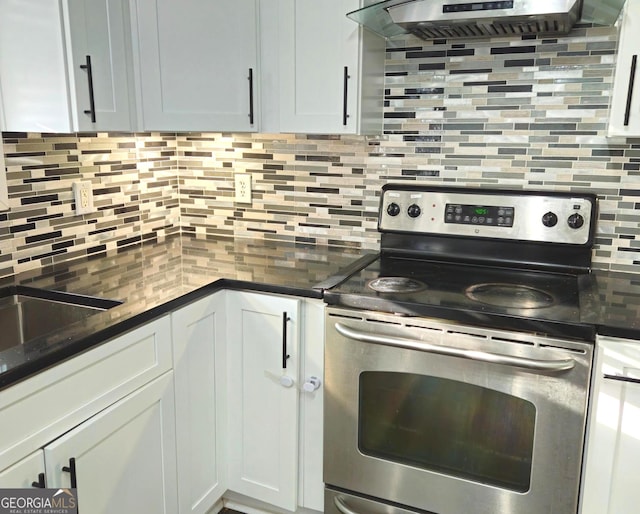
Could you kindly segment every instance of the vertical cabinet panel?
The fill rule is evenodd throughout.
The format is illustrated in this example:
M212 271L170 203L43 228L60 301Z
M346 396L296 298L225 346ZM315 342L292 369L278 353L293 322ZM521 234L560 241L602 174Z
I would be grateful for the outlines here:
M100 514L119 512L177 512L177 506L173 376L170 371L82 424L44 448L48 487L71 487L71 473L62 469L70 466L70 458L75 459L75 477L77 481L79 511Z
M609 136L617 136L635 137L640 136L640 5L640 0L627 0L625 6L621 24L612 95L609 125Z
M337 133L361 133L368 132L381 133L382 127L383 79L384 71L384 40L361 30L358 24L348 19L345 14L360 7L360 0L328 0L321 2L310 0L279 0L281 22L279 39L280 71L280 130L284 132ZM365 112L374 106L375 113Z
M581 514L623 514L635 512L640 501L640 469L637 464L640 460L640 342L600 337L598 341L595 377L586 450L586 461L583 474Z
M136 45L142 103L143 125L145 129L174 130L223 130L246 131L257 130L258 94L257 43L257 0L188 0L177 2L170 0L136 0ZM251 104L249 70L253 71L253 87L254 117L250 118Z
M299 301L295 299L240 292L228 292L228 400L229 404L228 429L229 489L234 491L294 512L297 505L298 460L298 418L299 308ZM285 337L286 341L286 368L282 368Z
M71 123L66 74L66 65L64 53L63 24L59 3L49 0L0 1L0 91L3 107L3 119L0 128L5 131L68 132L72 129Z
M75 128L82 131L97 130L125 130L133 128L133 88L131 64L131 46L129 6L125 0L68 0L64 3L66 22L70 76L70 89ZM90 56L91 70L87 69L87 56Z
M226 400L224 376L224 331L225 323L224 292L219 292L212 296L193 303L172 314L172 322L174 357L174 370L176 401L176 424L177 436L179 513L205 513L221 498L226 489L224 450L224 419Z

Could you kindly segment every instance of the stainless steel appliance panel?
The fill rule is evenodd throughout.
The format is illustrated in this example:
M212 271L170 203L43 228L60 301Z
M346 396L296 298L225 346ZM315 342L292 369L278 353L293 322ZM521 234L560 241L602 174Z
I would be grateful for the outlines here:
M386 504L442 514L541 514L576 514L576 510L593 346L587 343L538 337L526 333L484 329L431 320L349 309L328 308L326 320L325 370L325 443L324 480L327 485L380 500L383 511ZM334 508L327 502L326 513Z

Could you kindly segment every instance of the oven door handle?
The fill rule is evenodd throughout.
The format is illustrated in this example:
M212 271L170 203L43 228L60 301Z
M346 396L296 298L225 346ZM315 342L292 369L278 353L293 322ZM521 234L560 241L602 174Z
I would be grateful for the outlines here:
M359 514L358 512L353 510L347 506L344 502L339 496L335 496L334 499L334 504L337 509L343 514Z
M487 352L435 345L421 341L391 336L363 333L348 327L340 323L336 323L335 328L343 336L357 341L382 345L409 349L451 356L496 364L504 365L538 371L557 372L572 369L575 365L574 359L570 358L551 360L536 359L498 354Z

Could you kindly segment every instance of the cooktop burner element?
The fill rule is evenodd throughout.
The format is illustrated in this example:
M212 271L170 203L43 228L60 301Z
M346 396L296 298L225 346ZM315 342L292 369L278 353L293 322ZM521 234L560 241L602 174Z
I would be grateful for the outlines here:
M370 281L367 285L370 288L375 291L383 293L413 293L423 291L427 286L423 282L409 278L401 277L381 277Z
M592 298L591 258L597 215L597 197L591 194L538 191L389 184L382 188L377 228L381 234L379 253L365 257L353 266L338 284L324 291L325 302L332 305L412 316L439 318L487 328L505 329L591 340L595 337L593 325L581 320L581 304L588 305Z
M544 291L529 286L503 283L486 283L474 285L466 289L465 294L469 299L489 305L500 307L508 307L520 309L536 309L549 307L555 304L553 297Z

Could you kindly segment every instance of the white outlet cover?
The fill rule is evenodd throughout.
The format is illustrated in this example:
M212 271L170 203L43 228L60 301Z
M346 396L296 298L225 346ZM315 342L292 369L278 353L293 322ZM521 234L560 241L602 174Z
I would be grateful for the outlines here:
M91 213L94 212L92 185L90 181L73 182L73 190L75 205L75 211L78 215Z
M252 190L251 175L247 173L238 173L234 175L235 183L235 203L245 203L249 204L252 200Z

